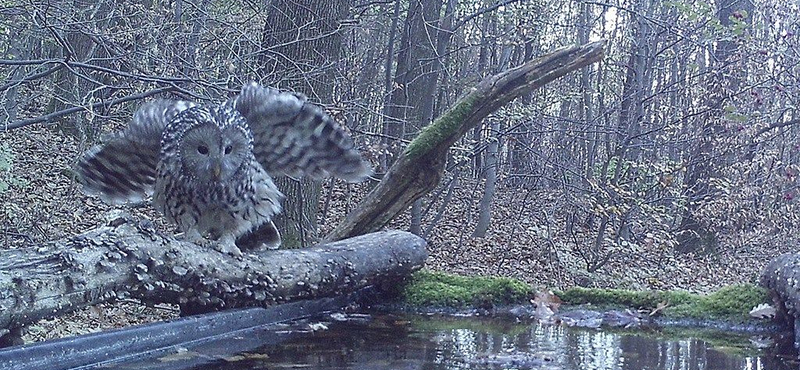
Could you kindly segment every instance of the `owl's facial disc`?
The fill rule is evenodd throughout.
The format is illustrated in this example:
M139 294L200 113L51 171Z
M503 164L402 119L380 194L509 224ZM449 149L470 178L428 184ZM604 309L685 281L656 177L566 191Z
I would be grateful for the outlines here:
M239 130L227 129L221 130L216 124L210 122L191 129L185 133L181 153L183 165L199 182L207 184L222 183L230 179L245 162L248 147L246 138Z
M227 179L234 175L238 170L248 159L247 154L250 152L248 139L239 128L235 127L223 128L219 150L220 156L220 162L221 180Z

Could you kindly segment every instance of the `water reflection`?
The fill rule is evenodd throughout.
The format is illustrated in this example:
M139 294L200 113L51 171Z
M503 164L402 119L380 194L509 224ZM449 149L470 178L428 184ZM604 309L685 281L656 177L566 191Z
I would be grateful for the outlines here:
M286 339L279 343L263 346L242 356L230 357L193 368L200 369L418 369L433 370L456 369L477 369L648 370L730 370L739 369L754 370L789 369L788 365L754 350L751 355L733 354L723 349L746 344L748 339L724 334L713 335L727 340L725 348L718 348L698 339L665 340L650 336L634 335L595 330L585 330L533 323L516 323L495 319L406 316L384 316L375 318L340 321L333 320L323 323L328 329L312 331L309 327L322 328L313 323L299 323L290 329L284 328L278 331ZM243 338L268 337L270 333L262 332Z
M496 326L491 320L482 322L486 325L481 329L474 327L435 331L431 338L437 348L438 354L434 362L443 366L430 369L453 369L472 368L468 365L481 364L479 359L498 354L528 354L536 356L543 360L541 364L532 368L575 369L611 369L630 370L653 369L686 370L776 369L785 367L778 363L768 363L763 356L748 356L732 355L710 347L707 343L696 339L672 340L657 339L640 336L601 331L576 329L559 326L534 324L526 325L521 331L519 326Z

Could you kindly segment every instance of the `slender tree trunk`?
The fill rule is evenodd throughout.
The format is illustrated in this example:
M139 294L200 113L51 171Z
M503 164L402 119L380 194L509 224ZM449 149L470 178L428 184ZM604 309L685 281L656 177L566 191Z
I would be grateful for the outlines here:
M494 25L493 18L489 16L485 16L483 20L481 29L483 30L481 45L479 50L477 66L477 73L479 78L485 77L488 72L488 65L491 51L489 45L494 43ZM481 179L485 174L485 157L482 152L485 150L482 135L484 128L484 123L473 129L473 148L474 156L472 169L474 178Z
M198 55L201 55L199 48L200 46L200 36L205 30L208 13L206 10L209 7L211 0L202 0L199 6L199 11L197 11L192 22L191 32L186 42L184 55L185 57L179 65L183 65L182 72L186 77L197 77L199 73L198 60Z
M508 146L510 153L508 161L511 168L512 176L509 177L508 185L519 187L529 187L535 185L530 182L530 176L534 175L537 171L543 171L542 167L535 162L531 153L536 149L543 158L546 154L541 149L540 140L537 135L532 133L535 122L541 118L541 115L523 124L525 133L511 137ZM539 39L535 37L531 37L525 43L524 47L523 62L527 62L534 58L534 49L539 49L535 42ZM524 104L531 104L534 98L530 94L523 97Z
M586 178L592 178L594 170L597 151L598 139L597 141L598 129L593 113L594 109L592 96L592 84L590 78L590 68L584 68L581 72L581 76L580 80L582 95L582 104L579 104L580 117L587 129L585 136L586 146L584 174ZM578 41L581 45L589 42L589 34L591 27L593 15L590 8L590 4L582 1L581 6L582 10Z
M432 220L427 226L422 236L426 240L442 218L448 206L452 201L455 192L454 190L459 187L459 175L458 171L454 171L452 179L448 187L447 193L439 206L435 215Z
M479 214L478 221L472 236L475 237L485 237L487 231L491 220L491 208L496 189L497 178L499 161L498 160L501 123L499 119L491 119L489 141L487 146L484 173L485 180L483 193L479 205ZM504 45L501 52L497 65L496 72L506 69L510 61L512 49L511 45ZM506 33L510 32L510 28L506 28Z
M485 237L491 220L491 208L493 199L495 194L497 177L497 166L498 162L497 158L499 145L499 139L500 121L497 119L491 119L489 142L487 147L484 168L485 183L483 194L479 203L479 217L474 231L472 237Z
M402 125L393 125L389 131L393 137L401 137L412 136L432 119L433 105L433 99L438 73L438 60L436 38L439 23L442 0L410 0L409 7L400 44L395 75L395 87L392 93L391 102L388 112L389 116L401 121Z
M0 111L0 127L16 120L17 116L19 103L18 96L18 86L12 86L0 96L4 102L2 111ZM30 52L25 46L24 38L19 38L25 35L23 32L16 32L20 37L12 37L9 41L9 53L11 57L22 60L30 58ZM21 79L24 75L25 68L22 66L18 66L11 71L8 79L14 81Z

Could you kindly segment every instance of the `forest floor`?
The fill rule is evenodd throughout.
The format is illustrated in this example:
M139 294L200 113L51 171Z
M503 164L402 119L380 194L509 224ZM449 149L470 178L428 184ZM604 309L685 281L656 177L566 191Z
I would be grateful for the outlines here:
M517 278L541 289L581 286L635 289L680 289L700 293L709 293L723 286L742 282L756 283L760 272L771 257L792 250L790 242L758 244L743 242L740 234L719 235L719 246L715 252L701 255L676 253L669 247L652 241L623 248L595 250L600 257L613 250L607 262L589 273L586 262L591 260L591 224L585 225L584 236L579 238L565 233L565 209L557 192L548 190L530 190L500 186L494 199L491 225L486 237L472 237L481 190L480 181L462 179L462 184L453 188L453 197L446 207L440 207L444 194L422 208L430 210L423 219L423 232L432 224L427 237L430 256L426 267L432 270L467 275L491 275ZM55 131L38 126L0 133L0 144L6 144L14 156L10 173L0 171L0 181L11 182L10 189L0 192L0 245L4 248L19 248L73 235L102 224L104 214L112 208L96 198L84 196L72 178L72 168L87 145ZM177 308L169 306L146 307L136 302L122 302L89 308L64 317L42 321L28 329L25 340L40 340L96 331L177 316ZM365 193L369 184L348 185L338 181L325 181L321 201L321 232L329 231ZM129 209L135 215L151 218L166 232L170 229L148 205ZM392 224L391 228L408 229L408 218L406 214ZM435 223L436 213L441 208L443 212Z

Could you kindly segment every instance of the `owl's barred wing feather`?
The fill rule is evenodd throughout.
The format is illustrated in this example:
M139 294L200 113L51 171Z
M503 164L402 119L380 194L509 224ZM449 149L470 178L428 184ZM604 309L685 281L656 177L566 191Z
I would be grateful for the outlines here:
M87 194L100 196L104 201L114 204L140 201L152 193L156 175L156 167L159 159L162 133L168 122L178 113L194 105L193 103L182 101L157 100L146 104L138 109L128 127L122 132L115 135L105 143L98 145L86 152L77 165L78 178Z
M83 186L84 193L98 196L107 203L116 204L141 201L148 195L152 194L155 179L157 158L151 156L151 148L136 142L128 140L122 135L118 135L106 144L97 146L87 152L78 164L77 170L80 182Z
M259 163L270 173L278 172L295 177L304 175L314 178L321 178L331 175L353 182L362 181L372 174L372 169L355 148L352 139L335 121L318 107L306 102L304 98L294 94L282 92L253 83L244 86L240 94L229 102L246 120L254 139L254 154Z

